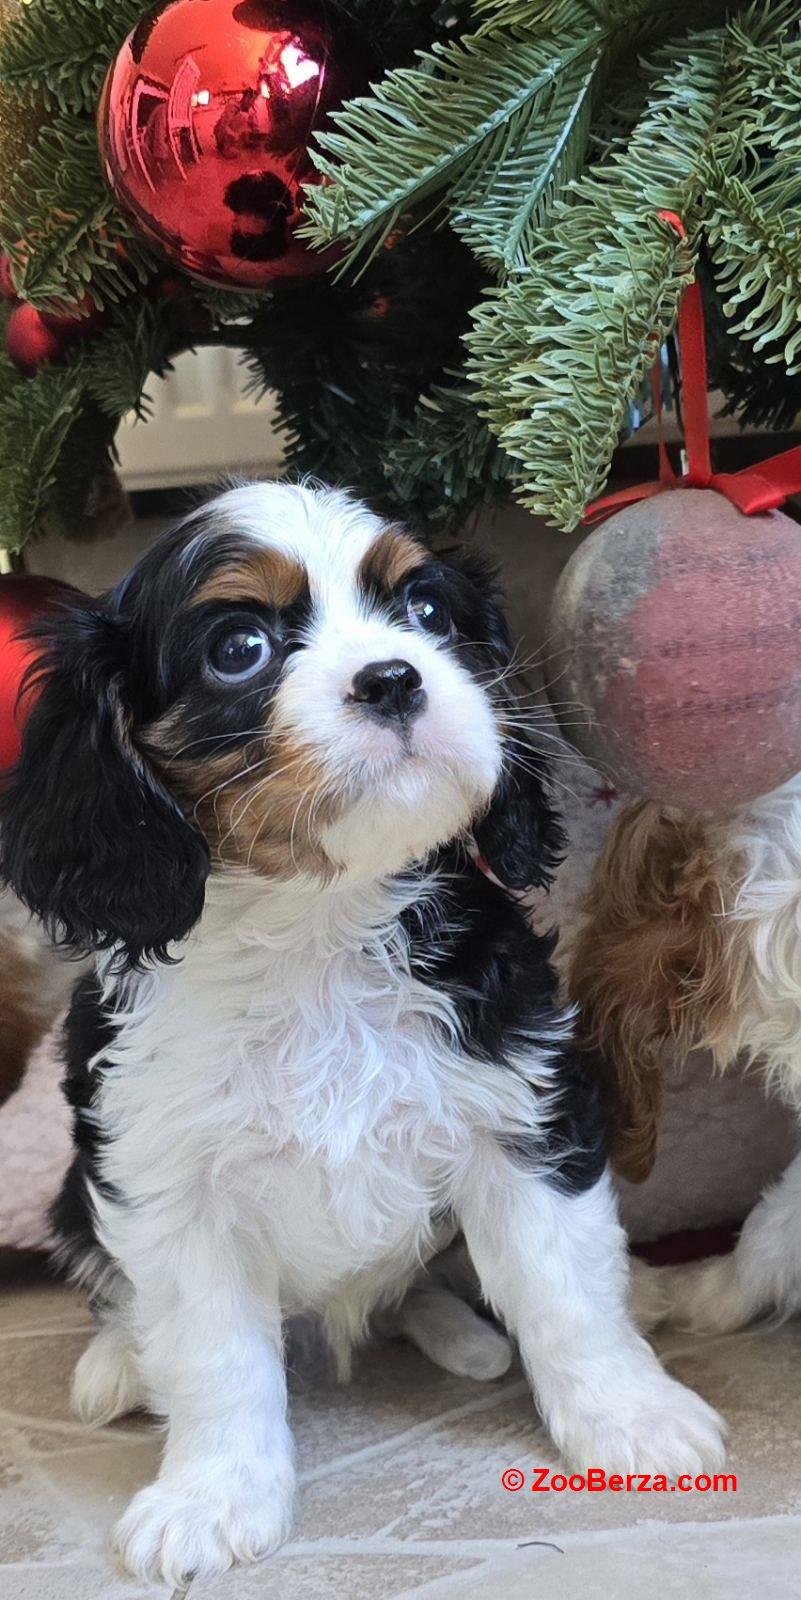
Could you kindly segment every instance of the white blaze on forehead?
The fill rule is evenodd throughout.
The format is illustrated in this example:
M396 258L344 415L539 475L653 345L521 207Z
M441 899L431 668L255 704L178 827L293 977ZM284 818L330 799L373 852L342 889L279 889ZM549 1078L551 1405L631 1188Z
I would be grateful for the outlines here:
M211 509L225 530L243 534L298 561L306 570L312 599L324 608L332 608L355 596L357 574L366 554L387 525L371 511L341 491L316 489L281 483L254 483L230 490L215 501Z

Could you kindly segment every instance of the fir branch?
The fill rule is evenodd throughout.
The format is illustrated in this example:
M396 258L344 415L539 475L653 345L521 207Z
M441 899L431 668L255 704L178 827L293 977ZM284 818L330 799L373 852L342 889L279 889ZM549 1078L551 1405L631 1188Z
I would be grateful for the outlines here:
M481 260L498 273L523 269L556 194L563 194L567 184L578 175L586 155L593 104L604 81L604 54L600 46L588 60L578 56L550 86L540 111L509 154L502 153L500 160L487 162L479 176L470 171L458 185L449 201L453 224Z
M0 221L0 241L15 263L15 278L20 294L42 309L62 309L65 302L79 302L90 288L93 300L100 310L129 294L136 281L146 281L157 267L146 244L119 215L100 169L94 124L58 114L42 129L9 194L4 196ZM124 242L126 255L120 256L118 246Z
M365 496L378 510L422 524L441 519L442 507L435 481L438 469L428 472L428 457L434 446L431 424L418 435L422 456L415 481L410 457L396 464L399 475L410 469L399 491L394 454L396 442L412 438L421 392L429 392L461 358L460 338L483 280L468 250L448 231L420 232L384 252L357 284L339 284L325 278L284 285L280 292L265 298L253 322L245 360L255 392L277 390L279 423L284 437L288 470L309 473L347 486ZM472 412L476 433L484 428L476 412Z
M709 153L705 167L707 198L710 209L706 222L706 232L726 315L732 319L732 332L751 343L767 362L781 362L789 373L801 369L801 203L798 158L774 157L768 178L762 177L760 155L739 139L733 142L740 163L740 172L732 172L718 150Z
M306 235L316 244L349 241L343 265L371 259L405 212L430 201L442 206L447 187L459 183L462 193L519 152L521 142L559 77L592 59L596 36L569 41L562 50L558 43L511 30L505 37L468 38L421 55L418 67L392 70L368 97L358 98L331 117L335 130L319 134L315 163L328 182L308 190Z
M436 384L421 397L411 419L401 421L394 433L385 462L385 472L395 504L403 508L406 519L424 525L427 531L443 526L459 526L476 507L499 502L507 493L513 466L479 413L476 397L460 370L444 375L448 382Z
M590 112L619 56L630 64L638 49L676 28L686 30L684 0L666 0L657 8L651 0L535 0L531 3L486 4L487 20L477 34L420 53L418 66L391 71L372 91L331 116L333 128L319 134L314 159L327 182L308 191L306 235L317 245L335 242L347 244L341 269L368 261L403 216L426 205L434 216L448 204L480 258L502 272L520 265L559 188L579 171L588 145ZM699 22L725 17L726 0L698 0Z
M142 6L137 0L56 0L29 0L5 26L0 39L0 80L27 97L42 96L47 105L73 112L94 112L106 72L128 32L142 20Z
M723 311L709 254L703 251L699 263L699 277L703 288L710 389L722 392L726 399L721 414L725 416L736 416L742 425L769 431L790 429L801 411L801 373L790 376L777 364L767 366L748 343L731 336L730 325Z
M61 368L44 368L32 378L22 379L4 357L0 366L0 436L4 441L0 456L0 546L13 551L20 550L30 538L41 532L49 509L57 495L60 460L65 443L81 407L83 391L80 376L72 366Z
M100 411L117 425L127 412L132 411L142 421L149 415L150 403L145 386L150 376L162 377L171 370L171 358L181 349L188 347L185 329L173 327L171 312L162 304L135 300L117 310L112 328L83 347L79 355L82 376L87 395L94 401Z
M478 312L467 342L471 355L468 365L497 438L522 469L524 503L568 529L578 524L588 499L602 487L625 414L657 349L674 325L682 292L694 269L705 157L717 131L726 90L734 70L732 42L722 30L683 40L680 61L662 60L658 88L626 151L576 185L574 204L560 207L558 221L532 255L527 275L495 293ZM689 241L683 245L672 225L658 218L661 210L676 212L684 221Z
M512 29L524 29L531 32L552 33L557 26L560 31L570 32L590 29L599 22L598 7L594 0L474 0L473 10L479 21L477 32L481 34Z
M708 154L705 170L708 210L706 231L724 310L732 322L732 330L769 363L781 363L790 373L801 370L801 64L801 23L794 3L771 7L753 6L729 28L739 61L739 72L727 101L724 127Z

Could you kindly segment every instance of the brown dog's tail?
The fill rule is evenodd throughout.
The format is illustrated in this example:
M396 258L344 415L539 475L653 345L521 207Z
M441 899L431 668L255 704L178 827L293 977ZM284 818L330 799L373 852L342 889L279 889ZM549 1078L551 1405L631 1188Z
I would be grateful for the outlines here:
M580 1006L579 1037L602 1073L608 1111L611 1158L620 1175L640 1183L650 1173L655 1157L664 1046L671 1042L681 1053L723 1037L730 1018L736 981L733 930L724 913L731 906L736 873L719 827L698 816L687 816L650 800L630 805L619 815L597 864L587 903L587 919L571 952L571 996Z

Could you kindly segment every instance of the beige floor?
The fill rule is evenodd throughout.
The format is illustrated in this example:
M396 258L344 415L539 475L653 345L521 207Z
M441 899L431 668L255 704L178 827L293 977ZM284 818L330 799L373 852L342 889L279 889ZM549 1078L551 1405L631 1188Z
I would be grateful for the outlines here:
M732 1428L730 1468L738 1479L737 1493L600 1494L508 1493L499 1482L505 1467L555 1463L517 1372L487 1387L446 1376L402 1343L366 1352L348 1389L309 1375L294 1380L292 1405L301 1483L293 1541L272 1561L190 1589L189 1600L323 1600L475 1599L496 1593L512 1600L541 1596L554 1600L667 1600L690 1595L708 1600L787 1600L801 1591L801 1322L778 1330L706 1342L673 1335L663 1346L669 1365L726 1413ZM107 1532L132 1492L154 1474L159 1447L146 1419L131 1419L92 1435L70 1417L67 1401L70 1372L87 1338L89 1319L80 1295L32 1280L0 1290L0 1600L139 1600L167 1593L118 1576L106 1552Z

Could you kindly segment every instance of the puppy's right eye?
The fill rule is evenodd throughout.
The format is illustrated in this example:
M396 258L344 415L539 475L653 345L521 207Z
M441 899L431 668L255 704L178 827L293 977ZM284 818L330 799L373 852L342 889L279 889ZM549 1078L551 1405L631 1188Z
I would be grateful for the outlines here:
M267 665L272 655L272 647L268 636L265 631L255 626L241 626L217 637L210 647L208 661L213 676L223 683L242 682L253 677Z

